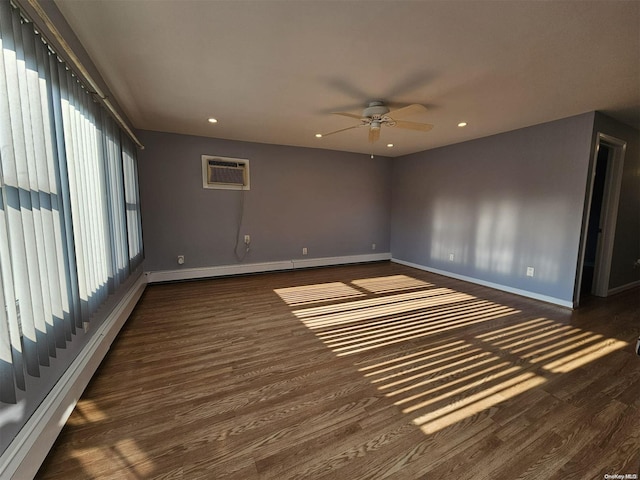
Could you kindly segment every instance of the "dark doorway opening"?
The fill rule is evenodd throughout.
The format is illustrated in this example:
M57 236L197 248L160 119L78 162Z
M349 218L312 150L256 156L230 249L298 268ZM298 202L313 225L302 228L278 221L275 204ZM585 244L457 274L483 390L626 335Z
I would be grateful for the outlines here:
M590 295L592 291L598 248L598 244L602 231L601 220L607 170L610 154L610 148L606 145L600 142L597 158L588 225L582 276L581 288L580 292L582 296Z

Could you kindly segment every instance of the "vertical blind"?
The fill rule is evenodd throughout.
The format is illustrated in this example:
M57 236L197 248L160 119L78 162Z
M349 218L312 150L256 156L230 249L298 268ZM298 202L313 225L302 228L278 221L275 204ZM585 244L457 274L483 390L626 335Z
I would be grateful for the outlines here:
M27 395L28 385L42 379L44 370L62 349L74 348L74 339L88 330L97 310L140 265L143 257L135 146L35 30L7 0L0 0L0 389L0 409Z

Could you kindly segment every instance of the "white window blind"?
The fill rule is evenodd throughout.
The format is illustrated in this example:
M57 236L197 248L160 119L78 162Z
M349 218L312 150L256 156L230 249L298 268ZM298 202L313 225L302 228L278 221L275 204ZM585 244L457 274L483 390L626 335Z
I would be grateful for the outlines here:
M40 37L34 29L7 0L0 1L0 454L11 440L6 434L10 425L2 410L18 403L28 406L22 410L25 421L48 389L64 371L65 365L52 365L62 349L79 349L86 332L94 330L95 313L141 263L143 256L135 146Z

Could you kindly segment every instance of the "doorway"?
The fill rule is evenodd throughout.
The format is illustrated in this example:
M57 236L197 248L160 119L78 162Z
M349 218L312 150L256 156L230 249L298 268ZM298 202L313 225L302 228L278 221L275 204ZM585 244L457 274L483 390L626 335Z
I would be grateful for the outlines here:
M595 172L588 225L583 264L581 288L580 293L582 297L592 294L598 243L599 238L602 232L601 226L602 214L602 204L604 195L606 174L609 161L610 149L606 144L601 143L597 152Z
M598 132L595 148L595 152L588 183L586 206L581 247L581 260L577 277L577 285L574 304L577 308L581 299L590 295L604 297L608 296L608 289L620 191L626 142Z

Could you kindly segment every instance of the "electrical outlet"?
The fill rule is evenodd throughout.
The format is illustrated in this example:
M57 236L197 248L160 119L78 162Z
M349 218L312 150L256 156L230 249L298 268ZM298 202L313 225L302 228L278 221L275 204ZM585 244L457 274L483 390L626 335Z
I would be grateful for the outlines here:
M454 261L454 255L455 254L451 253L449 255L449 261Z
M526 276L531 277L535 276L534 275L534 267L527 267L526 274Z
M376 250L376 244L374 243L372 243L371 249L374 250Z
M183 265L185 262L185 256L183 255L178 255L177 259L177 263L180 265Z
M250 244L251 241L250 236L251 235L244 235L244 242L246 245Z
M307 255L308 252L307 247L303 247L302 249L302 253L303 255Z

